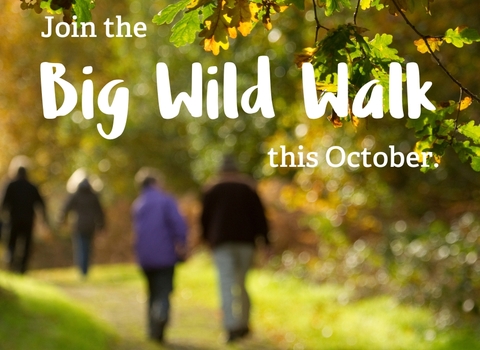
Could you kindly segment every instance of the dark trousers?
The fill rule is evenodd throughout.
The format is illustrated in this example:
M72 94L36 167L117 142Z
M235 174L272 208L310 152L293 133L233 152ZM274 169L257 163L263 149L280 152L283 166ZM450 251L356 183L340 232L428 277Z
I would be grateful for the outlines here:
M173 289L173 284L174 266L170 267L153 269L144 269L143 271L147 279L148 293L148 320L149 334L150 338L158 340L163 340L164 329L168 321L169 317L170 304L169 297Z
M24 220L20 221L11 221L10 234L8 242L8 259L9 268L13 271L22 273L22 274L26 272L28 263L31 253L31 249L33 226L33 220Z
M93 237L93 233L89 232L85 233L86 232L75 232L73 236L73 243L75 259L78 266L83 275L85 276L87 275L90 263L91 250Z

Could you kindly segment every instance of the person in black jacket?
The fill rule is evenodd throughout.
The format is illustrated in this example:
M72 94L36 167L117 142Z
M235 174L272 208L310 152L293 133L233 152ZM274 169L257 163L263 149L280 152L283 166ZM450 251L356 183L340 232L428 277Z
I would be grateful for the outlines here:
M247 335L249 330L250 300L245 285L246 275L253 261L256 240L260 237L268 244L268 226L262 203L251 181L238 172L234 160L230 157L226 157L221 170L219 182L206 191L203 198L203 211L201 215L202 236L212 249L215 264L219 274L224 326L228 334L227 342L232 342Z
M87 276L90 263L92 244L95 231L103 229L105 224L104 212L97 195L93 190L87 178L85 178L78 186L77 191L68 198L63 208L61 216L61 222L64 222L70 212L74 212L76 217L73 228L73 243L75 259L83 276Z
M7 185L2 203L2 210L9 212L10 235L8 241L8 249L7 262L11 270L16 272L25 273L27 269L28 262L30 258L35 212L35 207L40 207L45 223L48 223L44 200L40 194L36 186L31 183L27 178L27 171L25 167L19 167L16 178Z

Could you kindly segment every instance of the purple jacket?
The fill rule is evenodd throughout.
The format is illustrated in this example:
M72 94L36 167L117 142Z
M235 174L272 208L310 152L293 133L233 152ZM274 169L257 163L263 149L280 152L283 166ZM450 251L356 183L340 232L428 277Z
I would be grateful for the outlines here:
M176 252L175 246L185 246L187 227L185 222L178 210L175 200L155 187L151 186L143 189L141 195L134 201L132 210L134 225L134 229L136 234L135 245L137 258L142 268L160 268L173 266L179 259Z

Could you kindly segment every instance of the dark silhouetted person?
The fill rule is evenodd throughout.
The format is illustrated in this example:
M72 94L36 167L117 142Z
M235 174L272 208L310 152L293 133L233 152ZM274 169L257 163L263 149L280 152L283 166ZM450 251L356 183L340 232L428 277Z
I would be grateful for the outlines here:
M164 338L164 331L169 319L170 302L169 298L173 288L173 277L175 264L184 259L183 252L185 251L187 226L177 207L175 200L160 189L155 178L149 175L141 179L141 194L133 203L132 211L135 235L135 247L138 261L146 277L148 288L148 332L151 339L162 342Z
M260 236L268 244L268 227L263 205L252 184L252 180L239 173L232 157L226 157L222 166L218 183L206 191L203 198L203 211L201 215L202 232L203 238L212 249L215 264L218 270L223 314L223 323L228 335L227 341L232 342L247 335L249 331L250 300L245 285L245 280L247 273L253 262L256 241Z
M99 230L103 230L105 225L105 219L104 212L97 194L93 190L87 178L79 183L76 191L67 200L63 208L61 216L61 222L64 222L70 212L75 213L75 219L73 225L73 232L72 237L75 260L83 276L87 277L91 259L91 254L95 232Z
M16 178L7 185L1 208L9 213L10 235L8 241L7 261L11 270L25 274L31 253L33 232L35 213L35 209L37 206L41 209L46 225L48 222L44 201L36 186L31 183L27 178L27 171L25 167L19 167Z

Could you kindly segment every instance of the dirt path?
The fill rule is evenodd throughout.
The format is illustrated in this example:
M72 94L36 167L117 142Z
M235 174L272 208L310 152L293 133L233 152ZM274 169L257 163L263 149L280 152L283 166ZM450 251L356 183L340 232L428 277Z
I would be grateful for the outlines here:
M82 282L77 280L66 281L60 277L55 277L39 274L38 278L45 280L58 286L68 295L114 328L120 337L118 343L114 345L114 350L158 350L162 349L185 350L245 349L274 350L278 349L270 341L255 333L240 342L233 345L226 345L221 327L219 311L215 308L203 305L189 296L187 291L176 290L172 301L172 312L170 326L167 330L166 337L166 344L161 346L145 339L145 306L146 298L143 286L138 280L131 280L102 283L86 281Z

